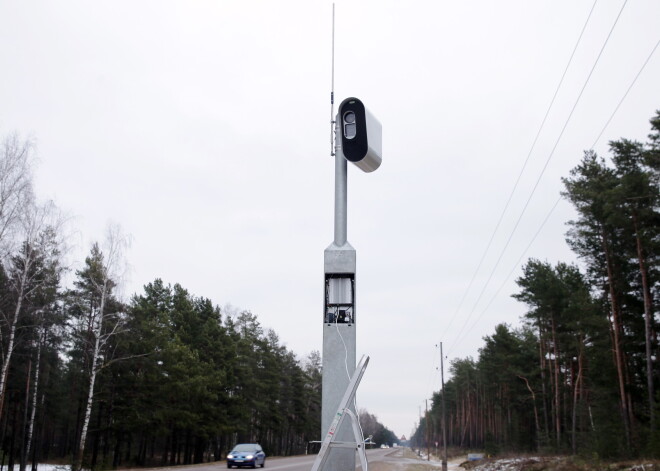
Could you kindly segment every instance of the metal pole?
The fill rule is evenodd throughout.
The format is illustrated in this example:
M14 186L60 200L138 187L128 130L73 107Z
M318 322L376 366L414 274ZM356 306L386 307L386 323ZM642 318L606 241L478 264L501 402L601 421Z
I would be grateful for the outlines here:
M321 437L326 435L335 417L338 407L355 368L356 360L355 284L356 252L347 240L347 162L338 146L335 158L335 181L334 242L324 250L325 293L323 318L322 391L322 406ZM346 471L355 469L355 451L347 448L332 448L322 471ZM343 423L336 432L335 439L339 441L354 441L353 432L349 423ZM338 318L340 308L351 311L352 319L348 322ZM331 287L335 282L335 286L345 287L345 291L335 291L331 299ZM354 405L349 406L354 410Z
M347 241L347 161L338 151L335 160L335 215L334 222L334 244L341 248Z
M423 440L421 436L421 429L422 421L423 417L421 413L421 406L419 406L419 424L420 433L419 437L418 450L417 454L421 457L421 449L422 449L424 445Z
M442 398L442 422L443 444L443 452L442 467L442 471L447 471L447 437L446 430L445 399L444 378L443 365L444 361L442 341L440 343L441 369Z
M429 428L429 424L428 403L428 399L426 399L425 402L425 419L426 425L425 430L426 428L426 437L427 457L427 461L430 461L430 449Z

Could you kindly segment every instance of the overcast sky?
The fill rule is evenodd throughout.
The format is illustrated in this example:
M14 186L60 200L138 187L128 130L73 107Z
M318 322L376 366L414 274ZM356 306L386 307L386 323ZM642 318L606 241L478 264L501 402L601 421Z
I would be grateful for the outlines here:
M132 268L124 288L128 297L156 278L182 285L193 294L257 314L264 328L273 328L288 347L302 357L322 346L323 251L333 239L334 161L329 155L332 3L328 1L0 1L0 135L15 131L35 139L39 159L35 180L40 199L50 198L75 218L72 260L80 265L93 240L101 240L109 220L118 223L134 240L127 258ZM358 402L398 435L409 436L425 402L440 385L438 343L442 340L447 359L477 357L483 339L502 321L517 326L526 307L510 298L521 270L519 260L560 195L561 180L594 142L660 38L660 1L632 0L626 5L578 102L578 96L625 1L601 1L595 7L533 152L531 147L594 2L590 1L336 1L335 97L358 96L383 124L383 164L371 175L349 165L348 239L357 252L357 353L372 357L358 393ZM605 156L608 141L622 137L644 140L649 131L648 121L660 107L660 52L656 51L594 148ZM534 257L552 262L576 260L564 242L567 221L574 216L570 204L561 200L523 259ZM479 263L528 154L530 160L479 271ZM511 233L546 162L546 169L515 233Z

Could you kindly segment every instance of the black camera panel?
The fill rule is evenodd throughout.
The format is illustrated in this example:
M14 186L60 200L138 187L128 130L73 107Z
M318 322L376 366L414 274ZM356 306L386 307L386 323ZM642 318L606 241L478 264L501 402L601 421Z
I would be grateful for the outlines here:
M368 145L366 123L365 108L361 101L357 99L348 99L343 102L339 112L342 122L341 133L343 153L346 159L352 162L357 162L364 158L368 151ZM353 119L353 123L349 122Z

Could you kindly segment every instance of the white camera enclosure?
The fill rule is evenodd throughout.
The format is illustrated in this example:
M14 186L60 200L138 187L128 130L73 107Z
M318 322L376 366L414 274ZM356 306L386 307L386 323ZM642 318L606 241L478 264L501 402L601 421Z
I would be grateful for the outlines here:
M354 97L349 97L340 104L336 120L336 130L341 143L340 151L344 157L365 172L371 172L377 169L382 161L382 127L380 123L369 111L360 100Z

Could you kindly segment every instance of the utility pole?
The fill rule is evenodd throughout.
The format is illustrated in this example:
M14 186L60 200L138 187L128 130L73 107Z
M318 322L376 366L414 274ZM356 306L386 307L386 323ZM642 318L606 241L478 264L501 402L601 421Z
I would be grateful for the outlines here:
M426 437L427 457L427 461L430 461L430 447L429 428L429 424L428 403L428 399L426 399L425 402L425 423Z
M440 344L441 369L442 399L442 423L443 445L442 471L447 471L447 444L446 421L445 396L443 365L444 363L443 350L443 345L441 341Z
M421 458L421 449L423 448L424 444L422 441L421 432L420 432L418 440L417 446L418 448L417 453ZM422 405L418 406L419 412L419 425L418 429L421 430L422 421L423 417L421 413L421 406Z

